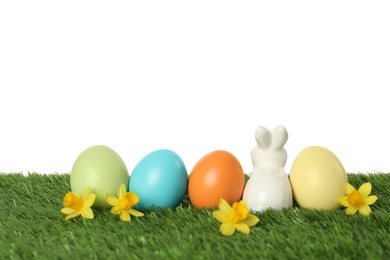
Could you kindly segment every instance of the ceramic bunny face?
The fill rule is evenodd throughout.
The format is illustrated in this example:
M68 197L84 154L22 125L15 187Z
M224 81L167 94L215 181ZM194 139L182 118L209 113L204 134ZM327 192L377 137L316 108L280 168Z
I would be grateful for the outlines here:
M283 146L287 142L288 134L286 130L283 126L279 126L275 128L272 132L266 128L259 126L256 131L255 137L257 144L252 150L251 153L252 162L254 167L254 171L265 166L281 168L285 165L287 158L287 153Z

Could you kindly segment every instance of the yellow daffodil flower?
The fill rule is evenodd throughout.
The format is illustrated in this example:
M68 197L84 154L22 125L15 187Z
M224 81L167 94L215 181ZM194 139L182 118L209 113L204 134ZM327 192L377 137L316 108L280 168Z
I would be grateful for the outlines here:
M222 223L220 227L220 230L223 235L231 236L234 233L236 229L241 232L245 234L250 234L250 227L255 225L259 222L259 218L254 215L250 214L249 213L245 200L241 200L240 202L234 202L232 208L224 199L220 199L219 206L219 210L217 210L212 213L215 219Z
M338 197L338 201L342 206L347 207L346 212L347 215L351 215L356 213L358 211L363 215L368 216L371 212L371 208L368 206L375 203L378 197L374 195L368 196L371 192L372 186L370 182L366 182L360 186L357 191L351 184L347 183L346 182L345 189L347 196L342 196Z
M93 211L92 211L91 207L93 204L96 198L96 194L92 193L88 195L90 188L91 187L87 187L83 192L81 196L81 198L76 194L72 192L68 192L65 196L63 202L64 208L61 209L61 212L67 215L65 219L66 220L76 217L80 215L85 218L89 219L93 219L94 217Z
M107 194L104 194L106 200L108 204L112 205L111 211L113 214L118 215L122 221L131 221L131 215L138 217L144 216L144 214L132 208L135 205L139 202L139 198L135 193L131 192L126 192L125 186L122 182L117 193L118 197L111 196Z

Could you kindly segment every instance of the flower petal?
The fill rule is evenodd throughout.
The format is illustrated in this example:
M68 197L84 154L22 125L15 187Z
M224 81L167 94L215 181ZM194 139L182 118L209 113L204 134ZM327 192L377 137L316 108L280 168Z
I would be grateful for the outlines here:
M370 196L364 199L364 203L368 205L374 204L377 200L378 199L377 196L373 195Z
M61 212L68 215L73 213L77 211L76 210L72 208L69 208L65 207L61 209Z
M359 213L360 213L365 216L367 216L371 213L371 209L368 205L364 205L360 207L359 208Z
M353 191L356 189L351 185L352 184L347 183L346 183L345 187L345 191L348 196Z
M338 199L338 201L342 206L347 207L349 206L349 204L347 200L348 196L339 196Z
M131 221L130 213L126 211L122 210L124 211L121 211L120 215L119 215L121 220L124 221L128 222Z
M244 205L247 206L247 204L246 200L242 199L243 200L239 201L239 203Z
M223 235L229 236L231 235L235 232L235 228L233 223L227 222L222 224L221 223L220 230Z
M118 194L118 199L121 200L125 194L126 193L126 189L124 184L122 183L121 183L118 189L117 196Z
M346 214L348 215L352 215L356 213L358 209L359 208L357 208L353 206L348 206L346 210Z
M76 217L80 215L80 212L75 212L71 214L67 216L66 216L65 220L68 220L72 218Z
M225 211L217 210L212 213L212 214L215 219L222 223L228 222L229 220L229 213L223 212Z
M117 215L121 214L122 210L121 208L117 206L113 206L111 209L111 212L116 215Z
M90 189L90 187L87 187L83 192L81 196L82 200L86 200L88 194Z
M131 209L128 210L129 213L134 216L139 217L144 216L144 213L141 212L131 208Z
M238 224L234 224L235 229L236 229L241 232L245 234L249 234L250 233L250 229L248 225L243 223L236 223Z
M139 198L135 193L131 192L126 192L124 196L129 196L126 198L128 198L132 206L131 207L135 205L139 202Z
M90 208L94 203L96 198L96 194L95 193L91 193L91 195L90 193L86 199L85 199L84 203L84 207Z
M94 215L92 209L88 207L89 208L84 208L84 209L81 213L82 217L89 219L93 219L94 217Z
M227 201L221 198L219 202L219 210L227 213L230 213L231 209L232 209L230 205L226 202Z
M255 225L259 222L259 218L256 216L252 214L248 214L247 218L238 223L242 223L249 226L250 227Z
M367 183L362 184L358 190L362 197L363 198L364 198L368 197L371 192L372 186L370 182L365 182Z
M105 193L104 196L106 201L109 205L114 206L118 205L119 201L120 200L116 197L109 195Z

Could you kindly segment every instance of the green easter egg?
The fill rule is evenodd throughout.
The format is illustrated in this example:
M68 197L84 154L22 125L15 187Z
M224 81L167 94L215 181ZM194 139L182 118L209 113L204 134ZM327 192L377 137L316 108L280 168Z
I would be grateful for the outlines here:
M123 183L128 191L129 175L126 165L118 154L109 147L101 145L97 145L88 148L79 155L74 163L70 176L70 184L72 192L73 192L81 196L82 193L86 187L90 187L90 193L96 193L96 199L93 205L94 208L107 207L112 207L105 201L104 194L106 193L113 196L117 196L117 191L121 183Z

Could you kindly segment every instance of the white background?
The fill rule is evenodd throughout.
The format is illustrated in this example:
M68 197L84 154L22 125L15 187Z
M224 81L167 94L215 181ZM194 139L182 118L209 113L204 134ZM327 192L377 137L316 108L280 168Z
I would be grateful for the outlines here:
M298 153L307 146L320 145L330 149L341 161L347 172L390 172L389 144L389 106L388 95L390 83L390 1L34 1L1 1L0 6L0 172L69 173L78 155L89 146L101 144L111 147L122 157L130 173L138 161L148 153L161 148L171 149L181 156L189 172L200 158L211 151L223 149L233 153L239 160L247 173L252 171L250 151L255 144L254 133L259 124L271 129L280 124L285 126L290 135L285 147L288 153L287 172Z

